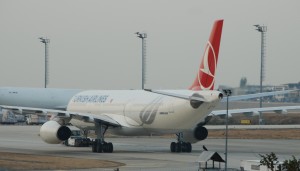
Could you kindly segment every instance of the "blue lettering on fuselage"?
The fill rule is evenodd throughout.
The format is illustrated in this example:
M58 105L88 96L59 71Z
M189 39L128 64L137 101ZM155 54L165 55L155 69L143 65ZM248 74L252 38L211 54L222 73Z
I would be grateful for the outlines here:
M72 102L77 103L105 103L107 101L108 97L108 95L77 95L79 96L75 96L72 101Z

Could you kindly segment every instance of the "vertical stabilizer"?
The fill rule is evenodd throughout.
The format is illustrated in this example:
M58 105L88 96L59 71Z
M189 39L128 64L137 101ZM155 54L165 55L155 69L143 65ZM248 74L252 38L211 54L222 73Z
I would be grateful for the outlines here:
M214 24L211 32L210 37L207 43L203 57L196 77L193 83L189 89L192 90L214 90L215 76L217 65L219 50L220 43L221 39L223 20L216 20Z

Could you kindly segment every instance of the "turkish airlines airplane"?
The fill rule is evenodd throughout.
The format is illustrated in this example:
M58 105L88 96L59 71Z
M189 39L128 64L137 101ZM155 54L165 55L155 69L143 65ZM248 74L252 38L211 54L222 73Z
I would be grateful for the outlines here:
M99 153L103 152L108 153L113 152L113 144L110 142L106 142L104 136L107 130L114 134L127 136L150 135L151 133L162 134L177 134L177 141L170 144L170 148L171 152L191 152L192 148L191 144L206 139L208 132L205 126L212 114L223 115L226 111L213 111L217 104L222 101L223 95L220 91L214 90L215 76L218 58L223 24L223 20L217 20L214 24L208 41L204 51L204 55L195 79L191 86L186 90L162 90L158 91L150 90L91 90L85 91L81 90L69 89L19 88L8 87L6 88L0 88L0 105L2 109L22 113L34 112L53 113L55 117L41 126L40 131L40 137L47 143L54 144L58 144L70 137L72 131L66 126L70 124L83 129L95 129L97 137L92 146L92 151ZM243 109L244 112L276 111L291 109L299 109L299 106L288 107ZM264 93L242 96L234 96L230 97L231 101L285 93L286 92L278 92ZM240 113L236 110L230 113Z

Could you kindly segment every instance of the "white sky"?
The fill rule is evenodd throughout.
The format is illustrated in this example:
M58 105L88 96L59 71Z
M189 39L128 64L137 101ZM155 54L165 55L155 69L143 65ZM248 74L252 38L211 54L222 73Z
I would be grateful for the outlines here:
M50 80L49 87L95 89L141 89L141 40L133 34L138 31L146 31L148 35L147 44L147 88L160 89L177 89L189 87L195 76L214 20L224 18L223 32L216 79L216 85L238 86L241 77L247 77L249 84L259 84L260 58L260 33L255 30L253 24L264 24L268 26L267 39L266 78L264 84L281 84L291 82L299 82L300 48L299 44L300 36L300 0L285 1L263 0L250 0L246 1L236 0L219 1L215 0L204 1L194 0L106 0L53 0L49 1L37 0L0 0L0 86L44 87L44 44L39 42L38 37L44 36L50 38Z

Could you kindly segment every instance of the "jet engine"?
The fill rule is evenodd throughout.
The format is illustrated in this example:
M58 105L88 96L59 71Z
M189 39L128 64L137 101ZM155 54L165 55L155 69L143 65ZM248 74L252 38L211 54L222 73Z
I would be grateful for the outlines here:
M192 130L183 132L183 138L185 142L188 142L195 143L199 141L201 141L207 138L208 134L208 132L206 128L202 126L198 126L196 127Z
M53 121L46 121L48 122L44 123L40 129L40 135L44 142L51 144L58 144L62 142L63 141L67 140L71 135L71 131L67 126L63 126L58 123L59 122Z

